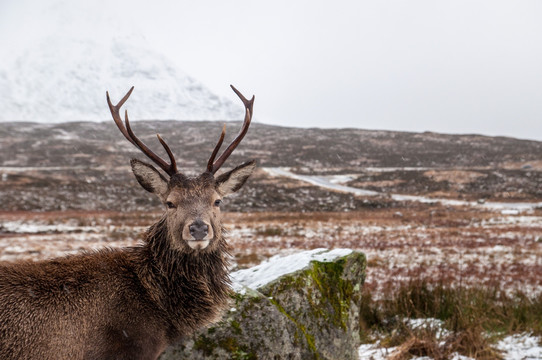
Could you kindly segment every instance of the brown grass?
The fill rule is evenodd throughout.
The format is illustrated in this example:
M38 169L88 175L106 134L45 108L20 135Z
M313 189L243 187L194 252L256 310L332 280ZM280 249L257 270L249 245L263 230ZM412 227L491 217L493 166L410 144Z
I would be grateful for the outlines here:
M520 293L510 295L501 290L497 284L491 287L474 287L455 286L446 279L411 279L407 284L396 287L389 286L385 291L385 296L376 300L369 291L365 290L360 315L360 334L367 339L379 337L383 346L396 348L389 359L408 359L413 356L427 356L437 359L449 359L454 352L477 359L485 360L502 358L499 352L494 349L493 344L499 338L507 334L527 332L537 335L542 335L542 295L533 298ZM430 325L413 328L408 323L408 319L429 319L441 320L443 327Z
M392 355L394 359L407 359L413 356L429 356L435 359L447 359L454 351L478 359L498 359L500 355L493 350L494 335L527 331L542 336L542 264L535 259L541 259L542 208L527 216L506 216L496 212L466 208L447 208L437 205L417 204L408 208L336 213L291 213L285 212L225 213L232 253L239 268L252 266L274 255L320 247L357 249L366 253L368 262L360 325L362 339L379 336L384 346L399 346ZM0 233L0 256L9 260L26 259L41 259L106 246L127 246L136 244L143 229L161 216L158 212L121 213L117 212L70 211L66 212L0 212L0 231L4 222L14 221L30 224L57 225L75 225L79 227L96 227L96 232L84 233L77 229L65 233L57 231L34 234ZM450 333L443 338L435 328L410 329L401 319L434 318L442 320Z
M413 335L404 342L389 356L388 360L406 360L411 359L413 355L419 357L426 356L436 360L445 360L449 354L444 354L434 339L419 337Z

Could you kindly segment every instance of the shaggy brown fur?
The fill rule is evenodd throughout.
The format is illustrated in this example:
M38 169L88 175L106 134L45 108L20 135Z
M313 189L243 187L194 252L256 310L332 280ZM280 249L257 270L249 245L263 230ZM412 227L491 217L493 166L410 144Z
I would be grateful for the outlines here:
M230 286L228 271L228 254L219 208L215 203L216 199L237 190L246 180L254 167L254 162L248 162L215 179L212 175L204 174L196 178L184 178L181 182L177 176L167 184L167 194L158 194L163 200L175 198L179 206L167 210L163 217L147 231L144 245L120 250L105 250L41 262L0 263L0 359L156 359L166 346L186 335L219 319L229 300ZM182 230L187 224L212 211L213 216L208 216L213 235L207 246L195 249L188 245L190 239L183 238ZM148 175L150 165L133 160L133 169L137 176L143 166L144 177ZM155 192L155 188L151 186L148 190Z
M94 253L35 263L4 264L0 266L0 359L154 359L165 349L166 345L195 330L216 320L227 303L230 289L227 268L227 253L225 239L219 239L219 246L214 250L201 253L191 250L181 253L170 248L166 235L165 222L163 218L149 229L147 243L143 246L120 250L105 250Z

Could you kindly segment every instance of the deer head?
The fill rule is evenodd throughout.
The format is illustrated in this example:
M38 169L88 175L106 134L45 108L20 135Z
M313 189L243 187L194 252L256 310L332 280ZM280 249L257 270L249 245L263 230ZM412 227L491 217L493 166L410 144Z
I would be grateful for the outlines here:
M133 86L117 105L113 105L107 92L107 101L114 121L123 135L166 173L166 177L152 165L136 159L131 160L132 171L140 185L146 190L158 196L167 209L165 214L169 239L173 248L181 250L198 251L215 248L217 241L222 238L222 225L220 209L222 198L239 190L251 174L255 167L255 161L248 161L221 175L215 176L217 172L245 136L252 118L254 98L247 100L235 87L231 86L233 90L242 101L245 107L245 116L243 125L240 132L221 155L214 161L224 139L226 126L224 126L220 137L209 159L206 170L197 177L188 177L178 171L175 159L169 147L158 133L157 138L164 148L169 158L169 163L157 155L135 136L130 126L127 111L125 113L125 123L120 116L120 109L134 89Z

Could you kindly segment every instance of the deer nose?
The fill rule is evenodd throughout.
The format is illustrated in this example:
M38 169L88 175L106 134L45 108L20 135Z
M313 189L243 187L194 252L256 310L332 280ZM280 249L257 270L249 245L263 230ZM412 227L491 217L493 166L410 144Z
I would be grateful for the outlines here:
M190 234L197 240L201 240L205 238L207 236L209 227L202 220L198 219L199 220L194 221L189 227Z

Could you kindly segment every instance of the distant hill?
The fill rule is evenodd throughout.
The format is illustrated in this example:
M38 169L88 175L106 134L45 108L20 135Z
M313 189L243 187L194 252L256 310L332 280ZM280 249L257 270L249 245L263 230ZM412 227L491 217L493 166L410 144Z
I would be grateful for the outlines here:
M248 136L232 156L231 163L248 158L256 158L261 166L275 166L304 167L312 173L330 171L334 172L359 170L365 167L424 167L429 168L474 167L499 167L508 164L527 165L534 161L542 161L542 142L475 135L450 135L431 133L415 133L353 129L290 128L253 123ZM75 165L87 167L127 165L129 157L139 156L138 151L121 135L112 120L104 123L76 122L53 124L21 123L0 123L0 166L70 166ZM219 136L223 122L203 121L138 121L132 124L136 134L148 144L158 151L162 150L154 134L159 133L167 140L182 166L196 169L204 165ZM240 129L241 122L227 122L227 141L232 139Z
M101 43L92 40L71 38L68 33L45 38L30 47L14 61L0 63L0 121L60 122L77 120L98 121L109 119L110 115L105 102L105 92L109 90L113 103L119 101L132 85L137 87L125 107L135 119L170 119L197 120L240 119L243 115L243 107L216 95L195 79L189 76L162 55L148 49L143 41L131 41L125 38L108 37Z
M448 192L452 197L535 200L542 198L542 142L474 135L446 135L431 133L409 133L352 129L305 129L280 127L254 123L245 139L226 164L225 169L248 159L257 159L259 167L289 167L298 173L315 174L352 174L349 185L384 192L427 194ZM156 208L157 202L149 202L149 195L139 189L129 168L129 159L135 157L145 160L144 156L120 134L112 121L104 122L76 122L53 124L25 123L0 123L0 201L3 210L51 210L74 209L131 210ZM273 210L348 210L374 205L371 199L352 199L351 195L335 193L285 179L271 179L263 172L258 172L243 191L243 202L231 199L232 209ZM135 133L154 150L166 157L154 134L158 132L165 138L175 154L180 169L189 174L202 172L221 131L222 122L204 121L140 121L133 124ZM241 122L227 122L227 143L239 132ZM462 169L466 171L452 173L449 169ZM385 206L385 201L378 200L378 206Z

